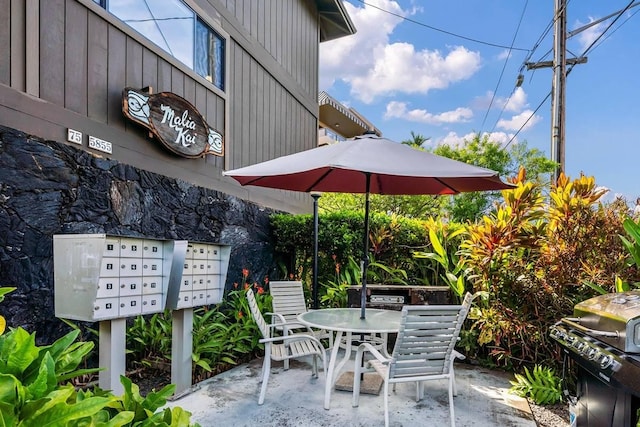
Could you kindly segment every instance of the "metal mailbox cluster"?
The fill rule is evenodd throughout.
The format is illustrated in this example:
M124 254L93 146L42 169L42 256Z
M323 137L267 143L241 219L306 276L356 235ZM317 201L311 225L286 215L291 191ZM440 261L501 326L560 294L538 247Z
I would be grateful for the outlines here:
M175 308L179 309L197 306L215 304L221 301L227 270L229 258L229 247L199 243L190 243L187 247L179 295Z
M117 236L102 234L54 235L54 263L55 309L56 317L87 321L98 321L161 312L166 309L179 309L219 303L222 298L230 254L230 246L204 243Z

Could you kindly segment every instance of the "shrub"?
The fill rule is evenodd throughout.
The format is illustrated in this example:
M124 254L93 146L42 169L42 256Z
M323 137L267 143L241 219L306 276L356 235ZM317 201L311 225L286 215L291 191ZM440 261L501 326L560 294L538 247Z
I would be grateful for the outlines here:
M515 374L515 380L510 382L513 386L508 390L519 396L532 399L536 404L543 405L554 404L562 401L562 391L561 380L551 368L535 365L531 373L525 366L524 371L524 375L520 374Z

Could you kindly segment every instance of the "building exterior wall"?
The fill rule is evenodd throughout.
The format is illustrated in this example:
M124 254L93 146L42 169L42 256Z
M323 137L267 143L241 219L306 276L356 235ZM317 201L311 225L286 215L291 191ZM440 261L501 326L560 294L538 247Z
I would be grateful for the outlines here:
M279 209L296 212L308 211L311 205L308 196L291 192L239 187L229 179L221 176L222 170L236 168L315 146L318 118L317 92L318 30L318 14L314 2L307 0L236 1L186 0L188 4L213 28L227 38L226 92L221 91L148 40L90 0L0 0L0 45L9 47L0 53L0 123L46 139L66 142L66 129L71 128L113 143L113 152L109 157L145 169L218 190ZM148 140L146 130L126 120L122 113L122 90L126 87L142 88L149 86L156 93L166 91L182 96L197 108L209 125L224 134L225 158L207 155L204 159L186 160L169 153L155 141Z
M317 5L312 0L184 0L206 23L226 38L226 91L219 89L90 0L0 0L0 223L0 286L17 286L17 291L8 295L3 310L10 326L24 326L37 333L44 343L60 335L62 323L53 319L53 279L52 236L67 233L96 233L198 241L232 245L228 283L239 280L242 267L263 276L276 272L268 218L273 211L310 212L312 200L305 194L240 186L221 172L316 146L318 122L317 83L319 30ZM175 155L149 136L149 131L123 117L122 92L125 87L153 87L153 93L172 92L192 103L210 126L224 135L225 157L208 156L191 160ZM88 147L89 135L112 143L112 155ZM81 144L67 141L68 128L83 133Z

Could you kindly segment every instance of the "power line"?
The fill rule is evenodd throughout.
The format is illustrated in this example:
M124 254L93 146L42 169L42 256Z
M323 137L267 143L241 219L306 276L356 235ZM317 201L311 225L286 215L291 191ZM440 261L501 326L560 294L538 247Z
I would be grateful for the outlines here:
M596 39L591 42L591 43L584 51L580 56L583 57L588 53L605 34L618 20L634 3L637 0L631 0L625 8L620 11L617 15L609 24L598 36ZM566 75L568 75L575 65L573 65L567 70Z
M492 95L490 103L486 110L480 129L480 133L484 127L487 118L494 101L508 62L511 55L512 48L514 44L524 17L528 3L528 0L525 3L519 20L513 37L511 42L511 46L506 57L500 74L494 90ZM512 93L504 104L502 108L501 115L514 92L512 90Z
M505 145L502 149L506 149L516 137L524 128L530 120L534 117L537 112L542 106L548 100L551 95L551 91L547 95L540 103L532 113L516 132Z
M383 12L399 18L405 21L439 32L458 38L476 43L498 48L515 50L520 51L524 51L528 52L528 49L513 47L502 45L495 43L487 42L476 39L458 34L445 30L435 27L429 25L406 17L369 3L363 0L356 0L365 5L379 10Z

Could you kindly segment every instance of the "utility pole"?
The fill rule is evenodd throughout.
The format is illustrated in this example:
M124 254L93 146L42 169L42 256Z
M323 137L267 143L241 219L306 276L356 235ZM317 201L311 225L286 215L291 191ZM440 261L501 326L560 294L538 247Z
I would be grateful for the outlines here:
M553 74L552 94L551 151L551 159L560 165L556 167L555 174L555 179L556 183L561 172L565 171L565 104L566 70L566 23L567 19L566 6L566 0L555 0L554 45Z
M554 175L554 182L565 169L565 102L566 70L567 64L572 65L586 63L587 57L573 58L566 59L566 46L567 34L566 27L567 19L566 6L567 0L555 0L554 45L553 47L554 55L553 61L546 61L535 63L525 63L528 70L540 68L546 68L551 67L553 71L552 89L551 118L551 160L558 163Z

